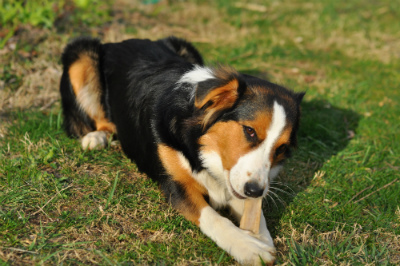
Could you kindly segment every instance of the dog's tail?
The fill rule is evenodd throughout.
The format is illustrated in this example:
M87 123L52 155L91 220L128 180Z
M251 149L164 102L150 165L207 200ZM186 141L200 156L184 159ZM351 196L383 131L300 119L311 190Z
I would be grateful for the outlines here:
M64 118L64 127L68 135L73 136L80 137L84 136L90 132L97 130L112 131L105 128L98 129L107 125L106 112L104 106L103 88L104 80L100 65L101 60L102 46L99 40L90 38L80 38L75 40L67 45L62 56L63 74L61 78L60 89Z
M190 43L185 40L172 36L169 37L161 40L164 44L178 55L183 58L187 61L193 64L202 65L200 66L204 65L204 63L203 59L200 54L194 46Z

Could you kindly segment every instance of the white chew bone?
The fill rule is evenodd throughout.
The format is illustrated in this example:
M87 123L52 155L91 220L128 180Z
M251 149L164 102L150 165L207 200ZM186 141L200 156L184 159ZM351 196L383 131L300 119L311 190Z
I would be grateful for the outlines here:
M259 232L260 223L262 207L262 198L260 197L261 198L251 199L246 199L244 205L244 210L240 223L240 227L241 229L250 231L254 234L257 235Z

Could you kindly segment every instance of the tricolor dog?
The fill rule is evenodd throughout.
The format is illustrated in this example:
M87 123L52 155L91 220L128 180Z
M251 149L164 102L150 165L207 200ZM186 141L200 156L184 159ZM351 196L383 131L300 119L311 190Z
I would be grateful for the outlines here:
M209 67L204 65L201 55L189 42L173 37L156 41L133 39L117 43L101 44L97 39L83 38L74 41L67 46L62 56L63 70L60 87L65 129L68 134L79 138L84 149L105 148L109 137L113 135L117 137L125 154L137 164L138 168L158 183L170 204L189 220L198 225L200 230L241 263L248 264L261 264L260 258L266 263L273 263L275 250L264 216L261 214L260 226L258 236L242 229L216 211L221 208L229 208L233 217L240 221L244 208L245 199L267 196L271 181L281 170L284 160L290 155L290 151L296 144L296 134L299 125L300 103L305 93L295 93L276 84L248 75L239 73L230 67Z

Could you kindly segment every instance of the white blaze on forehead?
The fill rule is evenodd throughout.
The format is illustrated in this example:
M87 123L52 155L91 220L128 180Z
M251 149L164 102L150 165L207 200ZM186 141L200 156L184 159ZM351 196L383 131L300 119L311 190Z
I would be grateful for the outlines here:
M185 73L178 82L179 83L185 83L196 84L198 83L206 80L215 78L214 74L213 76L213 71L209 68L196 65L193 69L188 72Z
M233 189L244 197L244 186L247 181L252 180L257 181L259 185L268 188L268 176L271 174L275 176L277 174L275 170L270 173L271 162L270 159L271 155L274 151L273 149L276 142L279 138L286 124L286 115L283 107L276 102L274 102L272 120L270 126L266 131L266 138L258 148L239 158L239 160L231 170L230 175L230 181Z

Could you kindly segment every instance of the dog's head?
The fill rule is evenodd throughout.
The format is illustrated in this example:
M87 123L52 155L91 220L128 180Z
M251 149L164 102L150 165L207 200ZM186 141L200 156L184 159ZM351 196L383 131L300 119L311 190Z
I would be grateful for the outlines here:
M300 103L305 93L295 93L275 84L250 76L240 74L231 69L223 68L214 69L199 67L186 74L182 80L186 82L197 83L194 98L195 107L199 121L204 129L204 133L199 140L202 165L212 176L225 184L232 195L240 199L263 196L267 194L271 179L275 177L279 172L285 159L290 156L290 150L297 145L296 135L299 123L300 111Z

